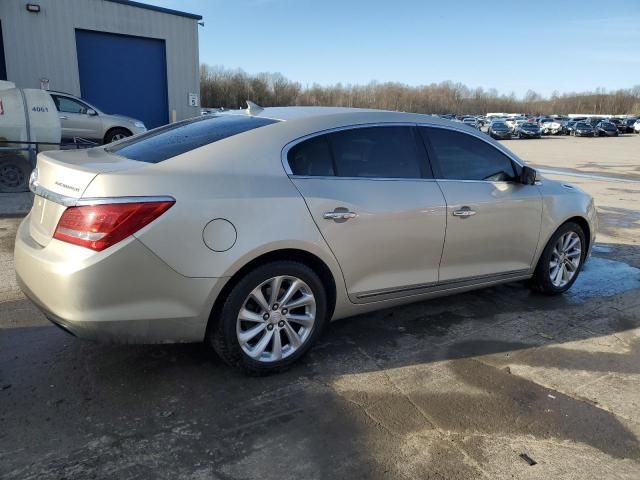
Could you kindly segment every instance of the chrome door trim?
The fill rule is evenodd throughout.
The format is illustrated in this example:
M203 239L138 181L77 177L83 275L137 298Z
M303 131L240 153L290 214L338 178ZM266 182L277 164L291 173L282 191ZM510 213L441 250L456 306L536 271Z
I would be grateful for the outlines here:
M415 295L425 294L434 292L438 292L449 289L472 286L476 284L483 284L489 282L512 281L531 276L531 269L521 269L512 271L486 275L475 276L441 282L434 282L409 286L401 288L387 289L360 293L355 295L356 299L363 303L374 301L389 300Z
M323 219L328 220L347 220L356 217L358 215L354 212L348 211L334 211L328 212L323 213Z

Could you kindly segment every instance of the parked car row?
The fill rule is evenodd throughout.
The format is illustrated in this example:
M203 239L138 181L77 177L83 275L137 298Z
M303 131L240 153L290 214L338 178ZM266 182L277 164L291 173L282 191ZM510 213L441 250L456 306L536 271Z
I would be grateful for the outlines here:
M486 133L494 139L509 139L516 137L521 139L534 138L540 138L544 135L565 135L594 137L615 136L628 133L640 133L640 119L633 117L626 118L606 117L581 117L545 116L535 117L531 116L509 117L503 117L491 116L487 117L466 115L462 116L446 115L439 115L440 117L464 124L480 130L487 126Z

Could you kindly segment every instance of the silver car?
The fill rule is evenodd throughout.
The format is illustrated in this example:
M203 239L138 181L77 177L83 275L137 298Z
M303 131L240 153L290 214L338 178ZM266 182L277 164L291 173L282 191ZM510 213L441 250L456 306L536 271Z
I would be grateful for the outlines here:
M243 112L197 117L106 146L83 151L42 152L30 184L35 196L34 206L19 228L15 246L15 266L20 287L54 323L78 337L112 342L209 342L227 363L255 373L279 370L299 359L314 343L329 320L507 282L529 280L531 287L545 294L561 294L573 285L594 242L597 218L592 198L577 187L543 178L510 151L474 128L430 116L395 112L316 107L254 108Z
M58 110L61 126L63 141L72 141L77 138L87 139L95 142L107 144L147 130L142 121L121 115L104 113L94 106L83 100L67 93L51 91L50 94Z

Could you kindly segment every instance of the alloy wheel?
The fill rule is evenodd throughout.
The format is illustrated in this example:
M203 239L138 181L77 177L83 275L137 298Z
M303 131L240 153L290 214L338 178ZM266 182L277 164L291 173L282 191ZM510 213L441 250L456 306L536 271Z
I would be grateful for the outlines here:
M582 246L580 238L577 233L573 231L569 231L561 236L557 241L552 252L549 267L550 280L553 285L558 288L562 288L570 282L576 274L579 268L582 257Z
M301 348L311 335L316 319L316 299L310 287L302 280L293 276L276 276L267 280L251 291L243 303L237 317L236 326L236 334L241 349L253 360L266 363L275 362L288 357Z

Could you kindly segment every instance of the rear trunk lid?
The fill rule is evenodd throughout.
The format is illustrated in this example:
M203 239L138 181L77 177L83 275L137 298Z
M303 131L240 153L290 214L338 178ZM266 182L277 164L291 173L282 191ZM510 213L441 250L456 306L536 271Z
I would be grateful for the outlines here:
M107 152L102 148L94 148L85 150L71 151L49 151L38 155L37 164L29 186L35 194L29 222L31 237L42 246L46 246L51 239L59 220L65 209L74 204L82 196L86 189L98 174L144 167L144 163L130 160Z

